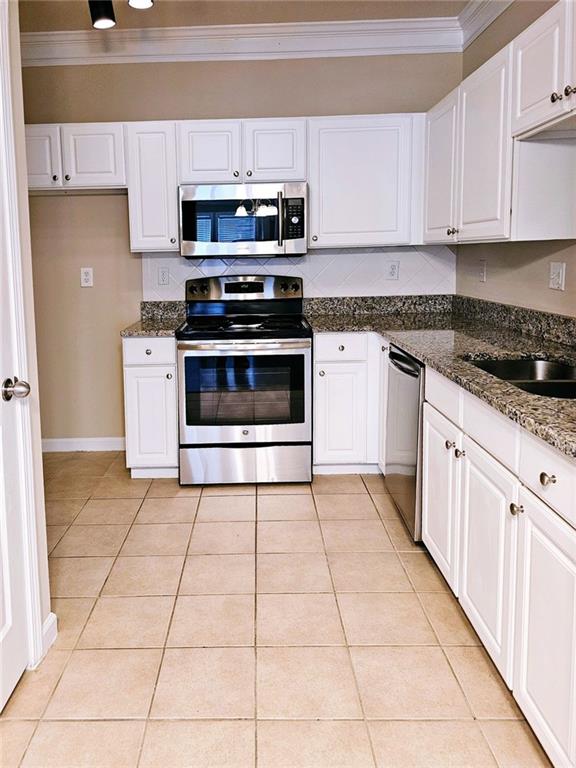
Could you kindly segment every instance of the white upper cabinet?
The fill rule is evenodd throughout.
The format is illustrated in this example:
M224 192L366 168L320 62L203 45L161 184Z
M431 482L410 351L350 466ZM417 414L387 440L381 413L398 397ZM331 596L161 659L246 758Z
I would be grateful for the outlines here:
M456 192L457 176L458 112L459 89L456 89L429 111L426 118L425 167L424 226L424 242L452 242L456 240L457 200Z
M531 25L513 41L513 82L512 133L516 135L561 116L565 112L576 107L576 95L566 96L563 92L567 85L576 86L576 73L573 68L575 42L570 39L574 11L570 0L561 0Z
M62 183L62 166L60 136L60 129L59 125L50 124L26 125L25 133L29 188L39 188L60 187Z
M62 144L62 160L64 176L64 186L89 187L121 187L126 185L123 127L121 123L87 123L83 124L65 124L60 127Z
M128 162L128 189L131 250L139 252L146 251L166 251L179 250L176 157L176 129L174 123L156 122L129 123L126 127Z
M493 57L464 81L460 87L460 140L458 176L459 180L459 213L457 227L458 240L463 241L491 239L507 239L510 234L510 215L512 180L512 139L510 129L510 91L511 49L509 45Z
M178 141L179 182L183 184L212 183L231 183L239 181L242 173L241 152L241 120L199 120L197 121L185 121L177 123Z
M279 181L306 180L306 119L293 119L247 120L243 121L243 173L245 181Z
M392 244L408 244L411 240L412 117L408 115L377 115L357 117L313 118L309 120L310 247L357 246L372 246Z

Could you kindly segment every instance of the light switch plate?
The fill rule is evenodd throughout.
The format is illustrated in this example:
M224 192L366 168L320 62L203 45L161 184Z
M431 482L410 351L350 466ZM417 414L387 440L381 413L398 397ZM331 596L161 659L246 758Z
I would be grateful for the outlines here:
M93 268L89 267L81 267L81 274L80 283L81 287L93 287Z
M566 262L550 262L549 275L549 288L551 289L563 291L565 290L565 284Z

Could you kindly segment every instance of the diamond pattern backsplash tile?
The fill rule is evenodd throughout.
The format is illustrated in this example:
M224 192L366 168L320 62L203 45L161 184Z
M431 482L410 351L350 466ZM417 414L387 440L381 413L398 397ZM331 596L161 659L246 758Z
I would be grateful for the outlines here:
M184 300L184 282L191 278L229 274L274 274L300 276L304 282L305 297L449 294L455 293L456 255L447 247L439 245L396 248L328 249L309 251L305 257L258 259L218 259L188 260L171 253L143 253L143 299L147 301ZM159 285L159 267L169 267L169 285ZM391 262L399 262L399 279L389 279L389 266Z

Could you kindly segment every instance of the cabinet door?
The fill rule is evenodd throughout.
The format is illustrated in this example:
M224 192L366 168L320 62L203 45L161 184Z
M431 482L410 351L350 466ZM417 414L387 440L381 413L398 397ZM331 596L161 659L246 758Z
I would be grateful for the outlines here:
M65 124L61 126L62 150L64 178L64 186L95 187L126 187L123 128L121 123L87 123L85 124Z
M460 430L426 402L423 413L423 421L422 498L422 539L454 593L458 595L459 500L460 472L461 463L455 456L455 448L461 449L462 435Z
M494 662L508 685L512 688L513 634L516 557L517 518L509 505L518 503L519 481L497 461L470 439L464 436L463 446L465 452L462 458L462 475L459 594L461 604Z
M241 121L211 120L201 121L186 121L177 123L178 139L179 179L180 183L222 183L240 181L241 171Z
M365 362L355 363L315 363L314 412L314 463L319 464L334 464L365 463L366 459L367 429L367 367Z
M426 114L425 163L424 242L452 242L456 240L456 233L451 231L456 229L456 207L458 112L459 89L456 89Z
M514 677L514 695L528 721L546 750L555 766L576 766L576 532L566 523L528 490L521 490L520 502L524 509L519 518L519 534L516 631Z
M463 82L460 88L460 131L459 190L458 240L507 239L510 233L512 174L512 139L510 131L510 87L511 47L507 46Z
M178 461L176 366L135 366L124 368L125 402L126 458L128 467L177 467Z
M128 190L131 250L139 252L144 251L163 251L178 250L178 191L176 165L176 136L174 123L155 122L129 123L126 128L127 136L128 170L129 185Z
M570 3L566 1L557 3L513 40L513 78L512 133L516 135L552 120L571 107L570 100L564 97L559 99L552 95L563 96L563 90L570 78L568 67L567 33L569 29Z
M246 181L273 181L306 180L306 119L284 120L261 120L243 121L243 172Z
M309 123L310 247L363 246L409 243L411 238L410 223L411 161L412 121L409 115L390 115L386 116L311 119Z
M62 183L62 167L60 137L60 129L58 125L26 125L25 134L28 176L28 188L41 188L60 187Z

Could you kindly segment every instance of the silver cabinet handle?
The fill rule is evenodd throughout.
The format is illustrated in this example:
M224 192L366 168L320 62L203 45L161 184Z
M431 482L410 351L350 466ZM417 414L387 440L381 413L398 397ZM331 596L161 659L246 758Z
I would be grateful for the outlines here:
M171 380L173 377L174 376L170 373L169 373L167 374L166 375L166 379Z
M564 89L564 95L567 97L571 96L572 94L576 94L576 86L574 86L566 85Z
M321 370L320 372L319 370L319 375L320 377L324 377L325 375L325 371Z
M540 472L539 478L540 484L544 487L546 487L557 482L557 479L555 475L549 475L545 472Z
M55 174L52 176L52 180L55 182L58 181L58 177L59 178L57 174Z
M318 236L314 235L313 237L312 235L312 239L314 242L318 241Z
M237 178L240 174L239 175L239 170L238 172L237 170L233 172L233 176Z
M449 450L455 447L455 442L448 440L446 440L445 443L445 447L448 451Z
M171 238L170 239L170 243L174 244L176 243L176 239L177 238L173 237Z
M509 507L510 513L514 516L515 516L524 512L524 507L515 503L510 503Z
M466 454L465 450L461 450L457 448L456 448L454 452L456 458L458 459L466 455Z
M251 177L253 174L252 170L247 170L246 175L249 177Z
M146 349L145 352L146 355L149 356L152 354L152 350L150 349Z
M31 390L29 383L14 377L14 380L8 378L3 381L1 389L3 401L10 401L14 397L21 399L28 397Z
M563 99L563 95L556 92L553 92L550 97L551 104L552 103L557 103L555 102L560 101Z
M71 178L69 174L66 174L64 178L65 178L66 181L70 181Z
M338 349L340 350L338 351L342 351L341 352L345 350L345 346L343 345L339 345Z

